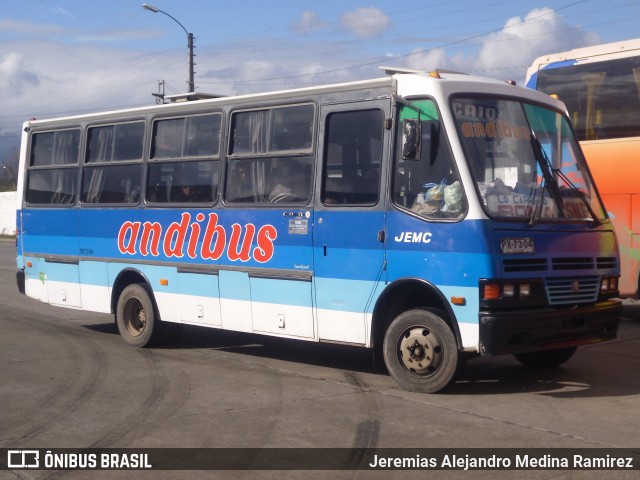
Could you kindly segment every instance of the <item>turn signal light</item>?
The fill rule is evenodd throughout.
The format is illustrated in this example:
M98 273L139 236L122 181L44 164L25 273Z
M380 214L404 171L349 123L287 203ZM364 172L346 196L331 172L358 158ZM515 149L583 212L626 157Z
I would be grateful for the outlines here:
M497 280L486 280L480 282L480 290L481 300L485 301L504 300L529 299L533 297L543 297L544 291L541 283L537 281L534 282L525 280L526 281L513 280L503 283ZM611 288L610 282L607 287ZM603 279L603 288L605 288Z
M488 283L484 284L484 288L482 296L484 300L498 300L500 297L500 285L496 283Z

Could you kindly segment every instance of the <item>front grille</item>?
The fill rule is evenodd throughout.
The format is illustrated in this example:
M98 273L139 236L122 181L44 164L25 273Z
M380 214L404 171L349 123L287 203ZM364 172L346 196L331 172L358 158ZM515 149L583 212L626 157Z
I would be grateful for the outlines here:
M582 277L569 277L547 278L546 283L547 294L549 299L550 304L555 305L581 303L590 303L596 301L600 285L599 276L584 276Z
M591 270L596 268L600 270L605 269L614 269L618 267L618 262L616 257L555 257L551 259L551 269L555 271L576 270ZM546 271L549 267L547 258L509 258L503 260L503 267L505 272L523 272Z
M535 258L529 259L526 258L522 259L504 259L503 262L504 272L522 272L543 271L547 269L547 259L543 258Z
M618 262L616 257L598 257L596 260L598 269L614 269L618 267Z
M594 259L591 257L558 257L552 259L552 266L553 270L570 270L593 269L594 267Z

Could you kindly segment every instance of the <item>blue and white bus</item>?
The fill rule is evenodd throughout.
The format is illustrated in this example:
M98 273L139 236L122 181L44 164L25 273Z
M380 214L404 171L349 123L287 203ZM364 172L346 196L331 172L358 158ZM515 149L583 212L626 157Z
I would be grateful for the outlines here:
M620 270L616 238L561 102L541 93L499 81L442 71L426 73L392 71L380 79L270 93L206 99L64 118L28 121L24 124L18 194L17 279L22 293L53 305L113 314L123 341L138 348L156 345L175 337L177 324L188 324L317 342L333 342L373 349L402 388L435 393L451 383L462 360L470 355L514 354L524 364L549 367L566 362L578 346L615 338L621 313L617 284Z

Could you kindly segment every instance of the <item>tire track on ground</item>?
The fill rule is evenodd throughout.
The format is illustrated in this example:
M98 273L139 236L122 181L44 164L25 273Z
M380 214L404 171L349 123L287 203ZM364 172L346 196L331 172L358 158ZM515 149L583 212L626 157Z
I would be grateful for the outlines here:
M380 430L380 422L378 416L380 409L377 393L371 390L368 385L362 378L352 371L345 371L343 374L348 384L357 388L361 391L355 394L356 400L359 407L360 417L364 417L359 421L352 445L353 448L374 448L378 445Z
M164 423L176 414L189 398L191 387L191 381L189 375L181 369L171 376L166 374L162 364L162 360L153 350L141 349L135 349L123 346L128 353L124 357L126 361L120 363L117 372L118 376L128 368L127 362L131 359L131 365L139 369L141 364L144 371L143 380L149 381L145 388L146 392L143 396L129 398L127 403L138 402L139 404L136 409L103 429L105 431L92 441L90 448L123 447L131 446L136 440L146 436L156 429L161 429Z
M377 448L380 436L380 425L379 414L381 410L377 392L370 389L369 385L358 375L351 371L344 371L343 374L348 384L356 387L359 391L355 393L355 397L360 419L357 425L351 447L353 453L349 455L345 461L345 469L349 466L361 464L366 455L363 449ZM352 476L356 476L354 471Z
M4 306L2 322L23 326L31 326L33 330L55 341L54 348L59 348L61 355L51 356L44 355L40 358L17 361L49 362L48 368L51 368L51 362L62 362L58 372L74 372L65 376L62 381L56 379L55 383L35 405L9 418L10 426L3 426L2 431L11 433L7 434L8 445L13 446L24 440L48 434L66 419L74 415L85 403L89 402L94 393L104 383L108 366L108 359L103 349L92 340L88 332L80 331L65 323L51 323L27 313ZM16 425L23 429L16 430Z

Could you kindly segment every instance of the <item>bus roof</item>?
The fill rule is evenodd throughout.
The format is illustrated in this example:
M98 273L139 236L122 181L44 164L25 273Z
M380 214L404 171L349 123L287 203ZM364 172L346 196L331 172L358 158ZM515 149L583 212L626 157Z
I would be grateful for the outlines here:
M546 54L535 59L530 70L536 71L548 64L573 60L576 61L599 61L613 57L617 57L634 56L639 54L640 46L640 38L597 45L574 49L562 52Z
M391 67L382 67L389 76L368 80L364 80L287 90L231 96L220 96L208 95L191 101L175 101L168 104L109 110L99 112L38 120L32 119L25 122L24 127L40 125L94 121L126 115L130 116L150 114L187 108L200 109L229 105L241 105L245 103L266 102L285 99L289 97L302 97L311 95L386 88L390 95L410 96L427 95L435 95L438 91L447 94L456 92L513 95L540 102L549 103L558 108L557 102L545 95L533 90L517 87L505 81L443 70L436 70L429 72L412 71ZM191 94L176 96L183 100L187 100Z

